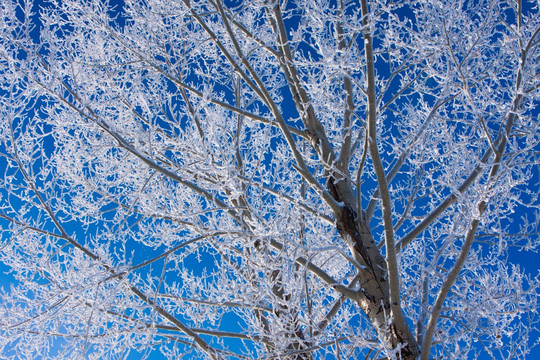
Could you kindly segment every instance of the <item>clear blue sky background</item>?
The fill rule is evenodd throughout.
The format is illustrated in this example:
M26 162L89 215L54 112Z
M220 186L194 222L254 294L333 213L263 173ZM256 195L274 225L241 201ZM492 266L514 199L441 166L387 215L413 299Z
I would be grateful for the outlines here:
M538 274L540 259L537 253L519 251L518 248L510 252L511 256L509 260L510 263L519 264L525 268L530 274L534 275ZM2 264L0 264L0 271L3 273L0 283L6 292L10 284L14 283L14 280L12 276L6 273L7 268ZM540 174L536 173L534 177L530 179L530 185L531 189L538 193L540 185ZM136 264L148 258L150 258L154 255L149 253L143 254L137 253L138 257L134 259L133 263ZM153 353L150 359L156 359L165 358L158 353ZM39 35L39 27L37 27L32 35L37 39ZM35 0L36 8L37 13L37 7L44 3L42 0ZM128 358L131 359L137 359L138 355L134 354ZM123 1L118 1L118 5L122 5ZM519 230L516 224L516 232ZM523 213L523 215L532 215ZM159 271L160 269L155 270Z

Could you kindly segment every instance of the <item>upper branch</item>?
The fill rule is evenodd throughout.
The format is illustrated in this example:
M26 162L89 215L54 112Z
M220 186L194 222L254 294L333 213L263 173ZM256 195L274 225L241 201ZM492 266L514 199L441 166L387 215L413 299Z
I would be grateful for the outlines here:
M378 149L376 123L377 119L376 106L376 94L374 60L373 47L373 39L368 29L370 12L367 4L367 0L361 0L361 6L364 26L366 30L364 33L364 41L366 65L367 88L368 104L368 144L381 196L386 249L386 263L388 271L388 275L390 302L393 319L395 326L396 335L400 341L408 343L408 352L415 357L419 352L417 345L409 329L401 310L401 305L399 277L392 221L392 205L385 172Z

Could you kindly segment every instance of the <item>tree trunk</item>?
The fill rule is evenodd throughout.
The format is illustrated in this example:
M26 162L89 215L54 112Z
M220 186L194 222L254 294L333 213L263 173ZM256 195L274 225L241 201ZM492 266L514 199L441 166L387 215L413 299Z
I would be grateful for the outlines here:
M400 349L399 359L416 359L420 353L417 343L406 323L400 325L395 322L391 309L386 262L377 247L364 216L358 216L350 204L353 200L344 198L339 194L352 192L352 189L341 190L348 185L344 180L336 184L332 176L327 183L328 190L335 200L343 204L340 213L334 214L338 231L351 248L356 261L364 267L359 270L360 285L356 293L357 298L355 300L366 315L378 333L381 340L391 349Z

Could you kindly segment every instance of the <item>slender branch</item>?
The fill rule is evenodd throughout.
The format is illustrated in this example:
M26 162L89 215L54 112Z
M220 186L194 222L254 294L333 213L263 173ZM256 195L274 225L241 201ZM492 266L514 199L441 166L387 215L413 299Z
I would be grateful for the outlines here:
M479 120L490 147L495 154L496 150L483 118L477 109L469 91L469 86L467 81L461 69L462 64L458 62L455 56L449 36L447 31L446 22L443 17L443 26L446 42L453 62L461 78L463 84L462 88L469 103L474 113Z
M463 265L467 257L480 221L479 219L474 219L468 231L459 256L446 278L434 304L428 324L423 339L421 356L421 360L428 360L436 324L441 313L443 304ZM485 204L483 202L480 208L481 214L485 209Z
M373 41L369 28L368 17L370 14L366 0L361 0L361 9L363 17L363 24L366 29L363 34L364 38L367 83L368 105L367 135L369 138L369 148L381 196L386 250L386 262L388 273L389 291L392 320L395 325L396 334L400 342L408 342L409 352L415 357L418 353L417 345L410 331L402 312L401 307L400 286L393 227L392 222L392 205L385 172L378 150L376 120L377 122L375 72L374 66Z
M217 355L218 351L212 347L205 341L194 331L190 328L185 325L175 317L168 312L134 286L130 286L131 291L138 297L153 308L156 312L169 321L185 334L193 339L194 342L206 353L213 359L220 359Z
M280 127L276 122L259 115L254 114L250 112L211 97L209 98L204 93L185 83L178 78L166 73L163 69L156 65L140 53L131 47L109 28L109 35L121 44L127 50L136 56L147 65L154 69L160 74L180 88L184 89L200 98L208 101L213 104L253 120L275 127ZM307 137L304 131L295 128L287 125L286 126L289 132L303 138Z
M341 172L347 175L349 174L349 165L351 153L351 144L352 136L351 132L352 124L352 115L354 112L354 100L352 84L351 80L348 74L343 76L343 87L345 94L345 105L343 127L343 140L341 146L341 151L337 160L336 165ZM338 47L341 52L347 51L349 47L346 41L346 39L341 21L337 21L336 25L335 25L339 43ZM340 1L340 15L343 16L343 1Z
M298 166L295 168L306 180L314 190L321 194L325 202L334 210L338 210L339 206L326 190L324 190L317 180L313 177L296 145L294 138L279 109L268 92L264 83L257 75L246 58L242 53L241 49L231 28L220 2L216 3L220 12L230 38L242 62L254 80L255 84L241 68L217 37L208 27L189 4L188 0L183 0L193 15L219 48L230 63L240 75L244 81L248 84L267 105L274 116L279 127L282 131L295 159Z
M335 221L327 215L322 214L318 211L308 206L304 203L280 191L275 190L259 182L250 182L250 184L254 185L267 192L277 197L281 198L290 203L300 207L310 213L324 221L330 225L334 225ZM243 176L239 176L239 178L245 181L249 181L251 180Z
M212 234L203 235L196 237L190 240L186 241L155 257L151 259L147 260L124 271L116 273L102 280L103 282L108 281L115 278L124 276L125 275L141 268L149 265L163 258L167 257L178 250L198 241L211 237L228 234L228 232L216 232Z
M441 96L436 102L433 107L431 111L409 145L402 153L396 162L389 171L387 177L387 182L390 183L395 177L409 156L415 144L420 141L422 136L430 123L434 119L438 109L447 102L451 100L454 97L449 97L444 100ZM366 217L368 221L371 220L379 198L380 192L379 188L377 188L372 197L366 209Z
M318 120L308 95L300 81L300 77L295 67L289 44L286 27L283 20L281 12L280 5L276 2L272 9L267 12L275 32L280 53L279 63L287 81L289 88L292 94L295 105L304 125L306 126L309 139L314 149L318 154L319 158L327 167L331 169L335 161L336 156L323 128L322 124ZM331 207L335 214L340 213L341 207L327 190L320 189L323 200ZM299 163L301 173L307 171L303 159L301 164ZM295 145L292 150L296 157L300 155ZM350 190L346 200L355 199ZM354 202L349 205L354 207ZM309 178L305 179L310 182Z
M350 299L355 300L357 299L357 292L350 289L340 284L329 275L323 270L305 258L303 257L297 257L295 260L296 263L303 266L308 270L325 282L328 286L329 285L339 293ZM283 244L274 239L270 239L269 243L273 247L278 250L283 250L284 247Z

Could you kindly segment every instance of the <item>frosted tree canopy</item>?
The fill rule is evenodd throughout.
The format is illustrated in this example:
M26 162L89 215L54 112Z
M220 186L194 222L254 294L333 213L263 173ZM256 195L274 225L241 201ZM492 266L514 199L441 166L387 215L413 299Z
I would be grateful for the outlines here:
M0 3L0 265L0 357L8 359L196 359L525 359L538 341L539 270L531 262L539 248L540 136L540 2L488 0L466 1L275 0L235 1L213 0L65 0L59 1L5 0Z

